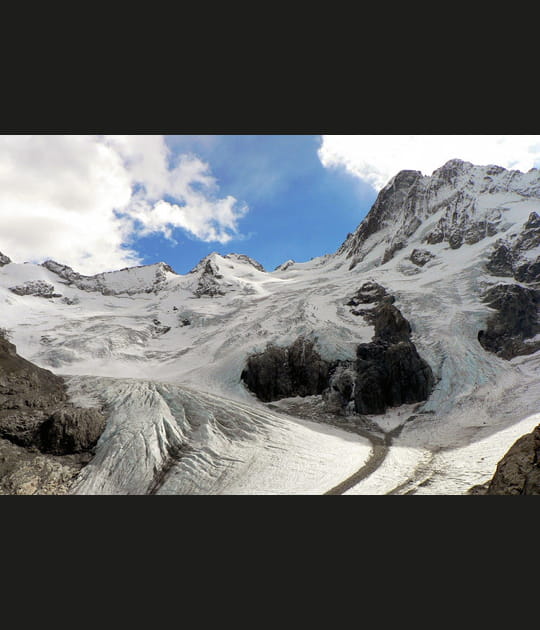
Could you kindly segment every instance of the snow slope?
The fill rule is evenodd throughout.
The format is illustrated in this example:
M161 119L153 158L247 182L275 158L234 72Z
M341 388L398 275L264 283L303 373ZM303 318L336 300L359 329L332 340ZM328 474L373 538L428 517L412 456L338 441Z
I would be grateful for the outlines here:
M427 402L416 409L392 408L386 415L368 417L381 434L401 427L380 467L346 494L397 493L461 493L492 476L496 462L518 437L538 423L540 353L507 361L483 350L476 338L492 311L480 298L489 285L515 280L491 276L484 267L497 240L516 238L532 211L540 212L540 172L525 173L452 161L428 177L420 174L394 178L382 192L371 214L335 254L301 263L291 261L270 273L246 256L211 254L186 275L178 275L165 263L85 277L57 263L42 265L10 263L0 267L1 326L9 330L20 354L39 365L69 377L70 391L75 400L98 400L109 409L109 421L92 462L82 471L75 491L83 493L323 493L365 464L371 449L368 439L334 427L293 418L260 402L245 387L239 378L248 355L263 350L269 342L286 346L301 334L313 340L322 358L354 360L356 344L370 341L374 330L346 304L366 280L384 285L413 327L412 338L421 356L431 365L438 384ZM10 288L31 281L48 282L61 297L47 298L13 293ZM410 260L413 249L428 250L433 257L421 268ZM540 254L538 246L524 253L530 261Z

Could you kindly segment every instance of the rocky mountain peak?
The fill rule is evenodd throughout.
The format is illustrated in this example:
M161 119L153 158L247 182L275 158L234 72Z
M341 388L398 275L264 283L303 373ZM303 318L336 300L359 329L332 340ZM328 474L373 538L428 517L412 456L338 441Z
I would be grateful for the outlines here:
M64 284L73 285L82 290L92 292L99 292L105 295L148 293L159 291L167 282L167 273L178 275L171 266L163 262L151 264L124 268L117 271L104 272L89 276L82 275L66 265L61 264L53 260L47 260L41 265L60 277Z
M449 160L443 165L437 169L432 173L431 178L445 181L450 183L454 182L458 176L474 168L473 164L457 158ZM496 169L506 170L501 167L493 167Z
M0 253L0 267L1 267L8 264L12 262L10 258L1 252Z
M224 258L232 260L235 262L246 263L252 266L256 269L262 272L266 271L261 263L250 257L246 255L242 254L233 253L229 253L224 256Z
M508 170L496 165L478 166L460 159L452 159L434 171L431 176L423 176L419 171L405 170L395 175L380 192L372 208L354 233L349 235L336 254L350 260L351 269L368 257L372 267L384 264L396 256L397 252L406 248L427 250L426 256L431 253L426 245L440 245L458 250L464 245L470 245L503 232L523 221L515 210L517 204L525 202L523 209L530 208L530 200L540 200L540 175L534 168L527 173ZM533 211L523 229L533 236L540 221Z

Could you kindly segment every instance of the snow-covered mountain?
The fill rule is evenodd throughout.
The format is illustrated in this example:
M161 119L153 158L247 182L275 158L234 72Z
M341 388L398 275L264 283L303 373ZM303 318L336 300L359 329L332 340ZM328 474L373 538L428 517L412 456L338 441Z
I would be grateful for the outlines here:
M78 493L434 493L457 494L487 481L512 443L540 423L540 327L538 321L540 265L540 172L534 168L528 173L452 160L427 177L416 171L400 171L380 193L371 211L335 254L303 262L287 261L271 272L244 254L210 254L185 275L177 274L165 262L86 277L57 262L16 264L0 253L0 327L6 329L20 356L65 378L72 404L102 409L108 418L92 459L66 486L66 491Z

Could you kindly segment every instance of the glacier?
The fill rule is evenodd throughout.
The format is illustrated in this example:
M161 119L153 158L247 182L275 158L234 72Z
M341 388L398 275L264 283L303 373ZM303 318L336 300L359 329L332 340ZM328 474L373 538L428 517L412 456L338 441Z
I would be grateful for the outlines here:
M527 173L453 160L429 176L411 170L390 180L367 217L336 253L300 263L290 260L271 272L242 254L211 254L183 276L164 263L116 271L86 277L53 260L40 264L8 262L0 267L1 326L7 329L22 356L65 377L72 400L79 406L101 405L107 410L108 422L89 464L82 469L69 491L76 494L324 494L352 479L341 491L346 495L379 494L461 494L490 478L498 461L515 440L540 422L540 352L505 360L483 349L477 338L493 311L481 298L488 288L500 283L529 284L493 274L485 267L499 241L516 242L532 212L540 213L540 174L536 168ZM269 343L285 348L301 336L312 341L323 360L354 361L357 344L370 342L375 330L366 320L353 314L346 302L368 281L383 285L411 325L414 345L433 370L436 385L425 403L399 406L361 420L345 416L325 419L318 397L261 403L240 379L247 357L264 350ZM55 297L16 293L10 289L27 283L54 288ZM520 261L535 261L540 245L519 250ZM422 266L410 258L414 250L429 252ZM377 466L367 466L377 452Z

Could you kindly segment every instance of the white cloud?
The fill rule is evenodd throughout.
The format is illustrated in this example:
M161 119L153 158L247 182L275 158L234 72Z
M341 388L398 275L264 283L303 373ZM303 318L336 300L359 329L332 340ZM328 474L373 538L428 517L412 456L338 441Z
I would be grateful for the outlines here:
M481 165L495 164L507 168L527 171L531 168L540 166L540 136L523 135L346 135L324 135L318 154L324 167L342 167L370 184L377 190L381 189L395 174L404 169L418 170L427 176L451 159L457 158Z
M162 136L62 136L58 135L26 136L0 136L0 249L14 260L40 262L48 258L54 258L73 267L80 272L89 274L141 263L140 255L132 248L135 237L159 232L172 239L174 228L182 228L198 239L226 243L238 233L238 221L248 210L231 195L220 199L217 181L211 174L208 165L193 155L173 156Z

